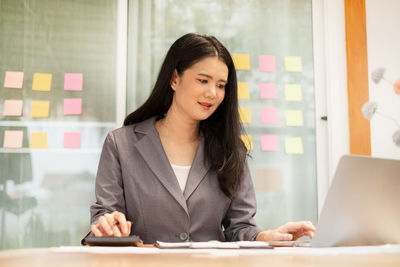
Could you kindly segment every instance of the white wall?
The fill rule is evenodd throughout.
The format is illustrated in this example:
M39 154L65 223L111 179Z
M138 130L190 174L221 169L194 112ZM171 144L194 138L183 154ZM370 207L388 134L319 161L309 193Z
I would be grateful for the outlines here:
M366 0L367 41L368 57L368 69L370 73L379 67L386 67L386 72L385 77L393 82L400 77L400 18L399 14L400 8L400 0ZM374 116L371 122L371 146L372 156L388 158L400 159L400 148L393 143L392 136L397 127L393 122L380 116ZM395 94L392 87L387 82L382 81L378 84L374 84L370 77L369 82L370 101L377 101L379 111L394 118L400 123L400 96Z
M348 121L347 86L346 53L345 32L344 0L313 0L314 53L314 65L316 96L316 114L318 169L318 199L319 213L321 211L329 186L339 160L342 155L349 154L349 136ZM328 121L320 120L321 116L328 116Z

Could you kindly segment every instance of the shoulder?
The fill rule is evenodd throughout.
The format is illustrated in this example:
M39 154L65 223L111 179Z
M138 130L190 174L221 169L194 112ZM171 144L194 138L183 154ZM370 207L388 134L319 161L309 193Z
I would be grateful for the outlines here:
M142 138L143 136L148 134L155 130L154 126L155 118L156 117L152 117L148 119L141 122L121 127L112 131L108 133L107 138L109 140L111 140L116 143L123 143L127 142L130 143L135 142Z

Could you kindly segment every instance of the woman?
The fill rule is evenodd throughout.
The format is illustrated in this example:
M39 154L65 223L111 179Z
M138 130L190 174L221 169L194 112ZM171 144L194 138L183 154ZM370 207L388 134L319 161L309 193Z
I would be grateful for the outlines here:
M312 237L315 227L309 222L296 222L286 224L274 230L263 231L257 227L253 218L256 212L256 201L253 185L246 162L247 151L240 137L241 129L238 113L237 86L236 74L231 56L227 50L215 37L192 34L186 34L177 40L170 48L163 63L151 95L143 105L125 118L124 127L109 133L104 144L96 180L96 202L91 208L92 223L91 230L95 236L126 236L132 233L140 236L144 243L153 243L157 240L170 242L219 240L224 241L249 240L295 240L305 235Z

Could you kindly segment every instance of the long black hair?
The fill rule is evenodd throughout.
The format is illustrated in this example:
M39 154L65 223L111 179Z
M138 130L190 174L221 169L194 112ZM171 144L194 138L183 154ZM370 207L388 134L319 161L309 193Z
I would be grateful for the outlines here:
M124 125L128 125L140 122L154 116L162 117L166 114L171 105L174 92L170 85L174 70L177 70L178 75L182 75L184 71L205 57L216 57L225 63L229 71L227 84L225 86L225 96L223 101L213 114L208 118L200 122L200 130L204 136L205 142L205 160L217 174L219 184L222 190L229 198L233 198L238 188L245 164L247 150L240 137L241 131L241 125L239 121L237 90L237 80L236 73L231 55L228 51L215 37L190 33L181 37L175 41L168 51L160 70L154 87L151 94L144 104L125 118Z

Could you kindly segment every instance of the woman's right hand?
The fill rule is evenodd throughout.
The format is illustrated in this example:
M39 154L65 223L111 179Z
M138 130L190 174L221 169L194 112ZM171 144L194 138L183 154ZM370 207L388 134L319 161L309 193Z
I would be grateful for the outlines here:
M131 229L132 222L128 221L123 213L117 211L113 211L115 212L105 214L99 217L97 224L92 224L91 229L92 233L97 237L108 236L113 236L118 237L125 236L129 236Z

